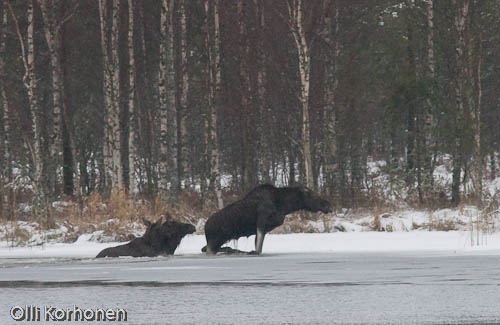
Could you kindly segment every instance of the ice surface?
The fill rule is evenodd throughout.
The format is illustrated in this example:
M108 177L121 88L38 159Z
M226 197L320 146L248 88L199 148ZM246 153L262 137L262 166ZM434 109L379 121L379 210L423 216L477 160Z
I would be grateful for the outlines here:
M500 323L498 303L500 292L498 269L500 262L497 255L482 254L478 255L473 252L449 253L421 252L413 253L389 252L385 253L326 253L266 254L262 256L224 256L206 257L201 255L138 259L91 259L75 260L59 259L36 263L14 263L3 259L0 275L0 324L12 324L7 311L14 305L32 304L70 307L74 304L82 308L125 308L128 313L128 321L133 324L333 324L357 323L370 324L418 323L435 324Z

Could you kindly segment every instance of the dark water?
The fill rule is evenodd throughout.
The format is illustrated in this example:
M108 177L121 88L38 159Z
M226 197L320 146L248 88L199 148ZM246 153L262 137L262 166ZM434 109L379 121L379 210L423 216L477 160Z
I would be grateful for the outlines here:
M493 255L419 254L332 254L293 254L254 256L220 256L209 258L202 256L178 256L171 258L143 259L74 260L70 259L0 260L0 324L20 324L10 318L10 308L15 305L49 305L61 308L73 307L74 303L81 308L123 308L127 310L128 324L280 324L431 324L500 323L500 257Z

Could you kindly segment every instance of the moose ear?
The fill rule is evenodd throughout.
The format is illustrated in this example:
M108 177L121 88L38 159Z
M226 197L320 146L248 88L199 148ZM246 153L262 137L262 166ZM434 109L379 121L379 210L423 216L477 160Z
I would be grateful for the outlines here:
M143 222L146 226L147 227L149 228L152 224L151 221L147 220L146 218L142 217L142 220Z
M154 223L159 224L161 225L162 224L163 216L162 216Z

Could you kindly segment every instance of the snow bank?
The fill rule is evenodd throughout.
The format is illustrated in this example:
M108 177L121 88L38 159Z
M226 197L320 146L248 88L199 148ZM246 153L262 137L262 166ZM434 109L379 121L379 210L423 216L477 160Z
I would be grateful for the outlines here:
M412 231L414 232L351 232L321 233L308 234L304 233L296 234L271 234L266 236L264 247L264 254L294 253L335 252L390 252L423 251L479 252L483 251L494 252L500 254L500 234L493 234L486 236L481 236L479 246L471 246L471 233L462 231L442 232ZM72 258L94 258L99 251L107 247L118 245L122 243L97 243L89 240L89 236L83 235L74 243L70 244L56 243L33 247L8 247L7 242L0 242L0 258L55 258L59 257ZM189 235L184 238L176 251L176 255L184 255L201 254L200 250L206 244L204 235ZM231 242L229 246L246 251L254 250L254 236L247 238L241 238L236 242ZM475 245L477 239L475 235L473 239Z
M268 254L281 253L345 252L369 252L440 251L497 251L500 255L500 233L480 237L480 246L475 245L477 239L474 235L474 246L471 246L471 233L459 231L442 232L413 231L415 232L360 232L310 233L267 235L264 244L263 252ZM186 237L176 251L176 254L198 254L201 247L205 245L205 237L198 235ZM254 236L246 238L241 238L236 242L230 242L229 246L245 251L254 250Z

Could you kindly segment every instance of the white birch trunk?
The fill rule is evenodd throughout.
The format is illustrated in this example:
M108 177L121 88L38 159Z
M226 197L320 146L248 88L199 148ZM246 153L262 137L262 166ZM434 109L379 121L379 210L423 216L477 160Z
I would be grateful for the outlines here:
M265 21L263 3L262 1L257 4L256 17L259 26L258 29L259 40L257 46L259 47L258 54L257 89L259 112L259 121L257 131L260 137L258 147L258 151L263 153L259 160L261 172L263 176L263 181L269 183L271 182L270 172L271 166L270 162L271 158L268 154L270 150L267 141L270 134L265 128L267 128L266 117L266 100L267 64L266 53L264 49L266 45L264 41L266 24Z
M212 157L212 162L213 168L212 173L214 177L216 195L219 209L223 209L224 205L222 195L221 173L220 168L220 155L217 130L217 108L219 103L221 88L221 59L220 55L221 49L220 27L219 4L219 0L215 0L214 9L214 52L215 50L214 59L215 78L214 85L215 83L214 94L214 103L211 114L212 114L212 132L211 137L213 142Z
M434 45L434 0L428 0L427 13L428 32L427 37L428 49L428 68L430 77L433 78L435 77L435 68Z
M306 181L306 186L312 188L314 184L313 179L312 167L311 144L309 106L310 78L311 63L310 62L310 50L306 39L303 15L302 0L296 0L291 3L288 3L288 7L292 32L295 41L298 54L301 92L300 93L300 100L302 108L302 139L304 162Z
M161 138L160 147L160 187L163 191L167 189L168 159L168 142L167 138L168 126L168 78L167 63L170 58L167 52L168 46L167 42L168 38L168 33L171 32L169 27L169 9L168 0L161 0L160 27L160 47L159 70L159 82L158 86L160 110L160 134Z
M37 81L37 77L35 73L35 60L34 33L34 13L33 2L29 0L28 9L28 16L27 39L28 48L27 57L27 64L28 96L30 101L30 105L33 118L33 128L34 142L32 146L32 159L34 167L35 193L38 193L38 204L40 208L40 213L46 213L47 206L45 188L42 179L41 137L41 130L40 111L37 96L36 98Z
M333 37L334 52L333 59L328 52L327 63L327 77L325 81L325 92L326 100L325 119L327 134L327 140L328 142L325 147L327 153L326 164L324 171L328 176L327 188L326 189L329 195L334 184L336 164L335 164L337 153L337 140L336 109L335 96L338 86L337 67L338 69L337 61L340 55L340 43L339 36L340 26L339 22L340 12L338 4L336 4L333 24L328 20L327 22L325 14L325 24L329 23L333 25L330 28L329 32Z
M100 27L101 37L101 44L103 64L103 81L104 101L106 121L104 132L105 137L104 141L103 152L105 169L105 182L107 187L112 186L111 174L112 168L112 133L108 122L109 116L113 110L112 103L111 77L110 72L110 60L108 51L109 39L108 34L109 24L108 19L107 0L99 0Z
M473 138L474 147L472 164L474 188L476 195L476 199L479 206L482 202L483 180L483 159L481 153L481 108L482 94L481 77L482 55L482 32L479 36L479 41L477 58L476 77L476 83L475 87L477 92L477 97L473 107L470 108L471 115L471 119L473 123ZM469 71L473 71L472 66Z
M8 191L4 184L9 182L10 175L9 136L10 131L9 128L9 111L5 88L4 80L1 76L5 76L5 63L4 58L6 51L6 29L8 22L8 15L7 6L4 4L2 19L0 23L0 110L2 117L2 128L0 131L1 138L0 139L0 197L0 218L4 219L9 217L9 213L5 211L9 205L9 198Z
M215 191L219 210L224 207L222 196L222 192L220 174L220 157L217 130L217 107L220 94L221 71L220 70L220 32L219 1L216 0L213 6L213 14L210 10L209 1L205 1L205 9L207 20L207 25L210 26L209 21L212 14L214 20L213 37L211 37L212 32L209 26L207 32L206 39L208 54L209 88L209 100L208 143L210 162L210 184Z
M455 17L455 25L457 36L457 42L455 50L455 57L457 66L456 71L455 97L456 101L455 134L454 164L453 170L452 193L452 200L454 204L458 204L460 197L460 192L459 188L460 182L460 176L463 163L462 141L464 110L464 98L465 78L467 74L465 65L466 61L465 57L466 53L466 41L465 34L469 5L468 0L464 0L461 5L457 7L455 0L454 4L457 9L457 13Z
M180 136L177 140L177 144L179 148L180 157L178 157L180 173L185 180L188 174L188 166L187 162L188 154L188 149L186 144L187 136L186 118L187 110L187 104L189 87L188 64L187 37L186 6L186 0L181 1L181 18L180 22L181 26L181 40L180 38L181 53L182 86L180 98L180 106L177 114L180 114L178 127Z
M112 161L113 171L112 175L113 181L113 186L116 190L121 191L124 189L123 182L122 162L120 140L121 140L120 119L120 79L119 44L120 7L120 0L113 0L112 13L111 42L111 59L112 101L112 114L110 115L108 120L111 126L113 142L112 143Z
M53 108L52 112L53 124L50 140L50 159L52 163L51 170L55 172L58 165L59 156L61 147L61 112L62 74L59 49L60 45L60 39L59 26L56 20L54 4L51 0L39 0L40 7L42 12L44 31L46 40L49 50L51 66L52 88L52 94Z
M433 183L433 152L435 145L433 143L433 134L435 127L434 115L434 110L432 102L432 98L427 98L426 103L424 121L424 141L423 148L424 152L422 153L424 161L424 188L425 192L429 191ZM434 43L434 0L428 0L427 5L427 26L428 30L427 35L427 66L428 70L427 74L431 82L434 82L435 78L435 66ZM433 97L435 92L431 88L430 96Z
M169 21L169 31L167 35L167 54L168 58L167 65L167 82L168 104L168 111L167 113L169 117L169 129L167 134L169 143L170 157L170 163L169 170L171 170L171 180L174 188L178 186L179 182L177 170L177 144L179 140L177 136L177 111L175 94L176 94L175 74L174 45L174 0L170 0L169 4L170 8L168 17ZM177 193L174 189L173 194Z
M35 195L34 213L38 217L46 218L45 219L49 225L51 223L51 219L45 188L42 177L41 136L41 126L39 104L36 94L37 84L37 77L35 71L34 21L34 20L33 0L29 0L27 10L27 27L26 36L27 50L25 49L24 42L19 26L17 18L9 2L6 2L15 24L17 34L21 49L21 55L25 71L23 79L24 85L27 90L32 119L32 124L33 142L26 141L26 145L29 149L31 156L31 160L33 168L33 172L31 176Z
M129 96L128 100L129 116L129 134L128 141L129 157L128 155L129 173L128 188L129 194L133 194L135 185L135 156L136 152L135 147L135 108L134 104L135 96L135 81L136 73L135 58L133 38L134 38L134 11L133 0L128 0L129 25L128 28L128 40L129 62Z
M175 86L174 53L173 24L174 0L162 0L161 4L160 47L159 95L160 105L160 121L161 141L160 154L161 152L160 173L160 185L162 189L167 190L169 171L174 171L169 179L173 181L173 187L176 183L176 157L175 153L176 143L176 118L175 95Z
M113 190L121 191L123 188L123 176L121 163L119 114L120 110L120 99L119 88L120 90L118 40L119 42L119 16L120 4L119 0L113 0L112 11L111 38L108 37L109 23L106 0L99 0L99 5L101 36L101 45L103 58L104 76L103 75L104 99L106 114L104 160L106 172L106 186ZM111 54L109 52L110 48Z
M248 189L252 182L250 172L251 164L249 154L249 110L251 90L250 85L249 68L248 64L249 54L249 47L248 36L245 30L245 15L243 10L244 4L244 0L239 0L237 3L237 12L239 20L239 36L241 40L240 49L240 75L241 109L242 111L240 121L242 130L241 143L241 150L243 157L241 158L242 166L242 182L245 189Z

